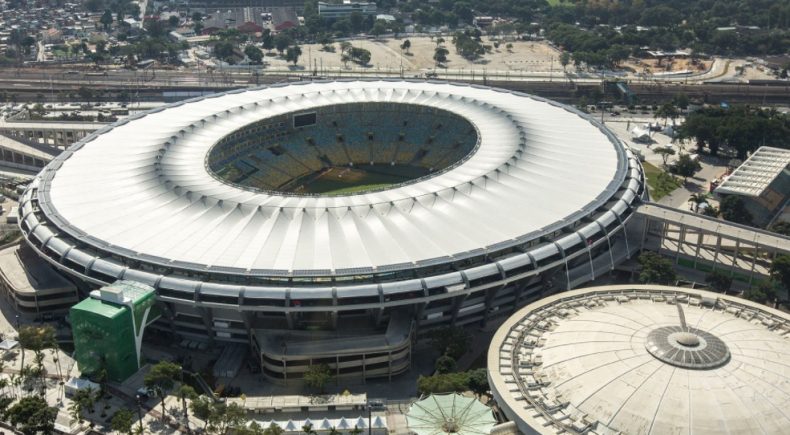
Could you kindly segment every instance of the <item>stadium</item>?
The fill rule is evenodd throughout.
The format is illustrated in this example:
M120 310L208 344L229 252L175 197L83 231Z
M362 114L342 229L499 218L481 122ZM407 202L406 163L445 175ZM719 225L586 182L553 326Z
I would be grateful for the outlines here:
M87 291L122 279L152 286L164 315L153 327L176 338L212 343L250 345L268 378L285 382L299 378L310 364L327 363L341 377L387 377L410 369L413 339L435 326L483 323L554 291L570 289L606 273L632 253L643 228L632 217L633 207L646 195L642 170L637 158L601 124L571 107L525 94L475 85L397 80L292 83L224 93L176 103L117 122L73 145L44 169L20 198L19 224L29 247Z
M786 413L790 388L786 367L790 318L787 313L737 297L687 288L636 285L591 287L549 296L518 311L497 330L488 353L488 378L497 404L523 434L607 434L688 433L703 434L786 433L790 419Z

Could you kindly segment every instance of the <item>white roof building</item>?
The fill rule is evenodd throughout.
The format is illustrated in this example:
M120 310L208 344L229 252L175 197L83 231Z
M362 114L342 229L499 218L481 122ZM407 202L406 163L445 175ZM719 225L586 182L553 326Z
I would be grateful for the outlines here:
M420 82L357 81L290 85L255 91L241 91L164 108L99 131L94 139L71 148L47 169L38 185L41 204L61 221L65 231L88 235L93 243L129 257L156 259L172 266L180 264L242 271L261 270L307 271L358 268L376 269L392 265L411 266L517 240L531 234L550 231L551 227L602 206L623 181L628 167L624 148L586 119L560 105L533 98L484 88ZM310 196L248 190L223 181L206 169L207 154L219 140L255 120L323 105L374 101L410 103L439 108L462 116L477 128L479 144L473 154L450 170L387 190L341 196Z
M488 356L489 380L496 400L507 416L526 434L663 434L667 433L720 434L784 434L790 426L790 417L785 411L790 405L790 373L785 356L790 353L790 315L743 299L704 291L658 286L608 286L569 291L542 299L518 311L500 327L492 341Z
M790 150L764 146L757 150L740 166L722 182L715 192L719 194L731 194L756 197L760 196L780 174L786 171L790 162Z

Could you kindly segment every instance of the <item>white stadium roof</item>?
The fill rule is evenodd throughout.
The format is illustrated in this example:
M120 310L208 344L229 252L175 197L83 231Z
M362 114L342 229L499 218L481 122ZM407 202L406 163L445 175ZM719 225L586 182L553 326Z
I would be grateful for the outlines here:
M790 315L741 299L704 291L658 286L609 286L576 290L545 298L522 309L505 322L495 335L488 356L491 385L499 404L525 433L651 434L680 433L707 434L786 433L790 423L790 369L786 362L790 349ZM680 326L680 316L685 318L685 333Z
M465 253L512 244L555 231L606 203L625 179L628 170L627 153L616 139L592 120L565 106L521 94L481 87L428 82L390 81L344 81L291 84L210 96L156 110L99 131L92 139L74 146L49 165L37 182L40 207L59 229L81 241L125 257L168 264L242 271L327 271L406 266L447 258L464 258ZM220 181L208 172L205 158L211 147L226 135L257 120L319 106L362 102L406 103L436 107L463 116L478 129L480 143L473 155L462 163L435 176L386 190L345 196L309 196L252 191Z

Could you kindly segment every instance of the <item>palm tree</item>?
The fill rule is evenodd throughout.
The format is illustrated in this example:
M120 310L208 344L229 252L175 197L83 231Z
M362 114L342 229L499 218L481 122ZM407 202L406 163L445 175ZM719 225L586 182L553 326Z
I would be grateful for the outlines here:
M362 433L364 431L355 425L353 429L349 431L350 435L358 435Z
M269 427L263 431L265 435L281 435L285 432L284 431L281 427L274 423L271 423Z
M302 427L302 431L307 435L315 435L318 433L313 429L313 425L309 423L307 424L306 424Z
M186 384L182 384L177 391L177 396L181 399L186 428L187 428L187 432L191 434L191 429L189 425L189 421L187 404L186 399L193 400L198 396L194 388Z

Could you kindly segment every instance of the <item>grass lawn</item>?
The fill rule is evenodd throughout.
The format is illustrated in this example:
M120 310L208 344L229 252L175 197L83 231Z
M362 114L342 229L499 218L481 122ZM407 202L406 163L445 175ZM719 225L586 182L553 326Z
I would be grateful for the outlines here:
M548 4L553 7L558 6L572 6L574 1L570 0L565 0L564 2L561 0L547 0Z
M642 162L652 200L658 200L681 186L682 182L681 180L663 171L659 168L647 162Z
M354 186L342 188L335 190L326 191L325 194L330 195L343 195L350 194L367 190L377 189L386 187L391 185L395 183L378 183L372 184Z

